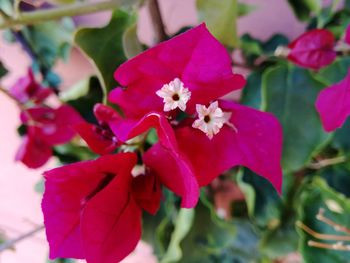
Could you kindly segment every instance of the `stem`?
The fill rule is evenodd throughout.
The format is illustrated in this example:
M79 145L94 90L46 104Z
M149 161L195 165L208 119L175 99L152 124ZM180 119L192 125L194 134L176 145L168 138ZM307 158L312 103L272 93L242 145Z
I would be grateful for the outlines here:
M155 43L158 43L168 39L167 33L165 31L165 26L162 18L160 9L159 5L158 0L148 0L148 6L155 33L156 33Z
M4 29L21 25L29 25L46 21L54 20L59 19L63 17L70 16L75 16L92 13L113 9L118 7L122 3L126 3L129 1L123 0L105 0L100 2L90 3L78 3L67 5L65 5L49 9L22 13L16 18L11 18L4 21L0 25L0 29ZM128 2L133 2L132 0Z
M323 234L317 232L313 230L301 222L297 220L296 224L298 227L302 229L309 234L314 237L318 239L325 240L345 241L350 241L350 236L341 235L337 235Z
M308 168L316 170L329 166L345 162L346 161L346 157L342 156L338 157L337 157L329 159L325 159L318 162L309 164L307 167Z
M324 210L322 209L321 208L319 212L316 216L316 218L320 221L333 227L334 229L335 230L339 232L343 232L347 234L348 235L350 235L350 229L349 229L346 227L335 222L328 218L324 216Z
M14 239L8 241L0 245L0 253L7 249L11 248L12 247L17 243L43 230L44 228L44 226L42 225L34 229L29 232L22 235Z
M340 242L333 244L324 243L320 242L312 241L308 241L308 245L311 247L313 247L327 249L335 250L340 251L350 251L350 247L349 245L345 245L341 242Z

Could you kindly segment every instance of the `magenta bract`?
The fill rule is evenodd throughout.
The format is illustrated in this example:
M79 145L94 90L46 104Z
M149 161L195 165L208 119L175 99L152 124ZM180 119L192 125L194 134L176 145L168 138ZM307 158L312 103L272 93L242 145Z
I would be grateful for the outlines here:
M45 192L42 203L47 237L50 244L50 258L53 259L58 257L87 259L88 263L112 263L119 262L134 249L141 237L141 219L142 209L155 213L158 209L160 198L160 188L152 175L141 175L134 179L130 172L138 160L135 153L124 153L115 155L107 155L92 161L81 162L54 169L45 173Z
M328 133L342 126L347 118L350 114L350 70L345 79L333 85L322 90L319 95L316 102L316 107L321 117L322 123L324 128Z
M56 109L42 106L37 106L26 110L21 113L21 120L23 124L27 126L27 133L16 155L16 160L20 161L30 168L38 168L46 163L52 154L51 150L52 146L65 143L71 140L76 133L72 127L83 121L83 119L75 109L67 105L63 105Z
M289 44L290 52L288 56L288 59L300 66L317 70L332 63L336 57L336 53L334 49L335 43L335 39L332 33L325 29L316 29L307 32L303 34L291 43Z

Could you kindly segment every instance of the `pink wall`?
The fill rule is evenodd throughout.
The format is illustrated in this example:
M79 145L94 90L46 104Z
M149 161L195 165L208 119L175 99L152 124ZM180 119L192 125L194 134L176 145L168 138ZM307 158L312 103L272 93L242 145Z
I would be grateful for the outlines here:
M55 166L53 161L41 170L27 170L21 163L14 163L13 158L20 142L15 130L18 124L18 110L12 102L0 94L1 111L0 118L1 123L0 138L0 229L12 238L33 229L35 225L41 224L42 218L40 207L40 196L33 191L33 186L39 179L43 170ZM253 36L265 39L277 32L284 33L292 39L303 31L304 26L296 21L285 1L277 0L247 0L243 2L254 4L258 9L249 16L239 19L239 33L250 32ZM183 26L197 24L194 0L161 0L161 8L167 31L173 33ZM43 232L16 245L16 251L7 251L0 255L0 261L7 263L38 263L43 262L47 251L47 245ZM8 87L20 76L25 74L29 61L21 49L16 45L9 45L0 41L0 58L11 72L0 85ZM57 70L64 78L63 86L68 87L83 77L92 73L93 69L77 51L72 53L72 57L68 64L58 63ZM139 35L144 43L152 43L153 36L152 29L147 11L144 7L140 12ZM142 245L138 249L136 254L131 256L126 262L153 262L152 257L148 257L151 251ZM102 23L107 20L94 15L92 21Z

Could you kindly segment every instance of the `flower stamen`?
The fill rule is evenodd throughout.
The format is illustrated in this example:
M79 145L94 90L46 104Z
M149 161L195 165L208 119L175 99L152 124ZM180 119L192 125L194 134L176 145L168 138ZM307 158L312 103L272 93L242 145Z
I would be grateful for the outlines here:
M191 93L188 88L184 87L184 83L178 78L175 78L174 80L167 84L163 85L163 87L155 93L160 97L163 98L164 106L164 111L167 112L175 109L178 108L182 111L186 111L186 105L189 100L191 96Z
M227 112L223 112L221 108L219 108L217 100L211 104L208 108L203 105L199 104L196 105L196 110L198 115L198 119L193 123L192 127L199 129L207 135L209 139L212 139L214 135L216 135L220 131L224 124L226 124L237 132L236 128L233 124L229 122L230 116L231 118L231 113Z

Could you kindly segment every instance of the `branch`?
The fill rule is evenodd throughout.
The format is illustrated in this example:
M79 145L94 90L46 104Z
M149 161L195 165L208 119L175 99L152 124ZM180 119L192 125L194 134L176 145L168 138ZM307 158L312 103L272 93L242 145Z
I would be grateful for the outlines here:
M313 230L301 222L297 220L296 224L298 227L302 229L309 234L314 237L318 239L325 240L345 241L350 241L350 236L343 235L339 235L323 234L317 232Z
M346 161L346 157L344 156L339 156L341 157L337 157L329 159L325 159L314 163L310 163L307 167L308 168L317 170L328 166L334 165L345 162Z
M167 33L165 31L165 26L162 18L160 9L159 5L158 0L148 0L148 6L151 17L152 22L156 36L155 43L158 43L168 39Z
M17 243L43 230L44 228L44 226L42 225L14 239L10 240L7 241L2 244L0 244L0 253L7 249L11 248L12 247Z
M89 3L78 3L67 5L65 5L49 9L21 13L18 18L9 18L1 23L0 24L0 29L10 28L21 25L29 25L46 21L55 20L65 17L70 16L75 16L92 13L113 9L118 7L122 3L132 2L134 1L120 0L106 0L97 2Z

